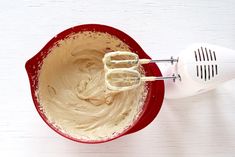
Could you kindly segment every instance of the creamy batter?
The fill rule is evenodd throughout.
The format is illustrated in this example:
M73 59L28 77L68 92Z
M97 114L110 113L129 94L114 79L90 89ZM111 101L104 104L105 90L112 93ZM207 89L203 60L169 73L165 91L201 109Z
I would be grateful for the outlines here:
M104 78L104 66L102 60L103 57L106 52L115 51L130 51L128 45L127 45L117 38L106 33L100 33L88 31L72 35L68 38L57 43L58 44L51 49L51 51L44 60L39 75L38 92L38 99L42 109L50 122L65 133L73 137L83 140L100 140L114 137L121 133L135 121L141 111L147 92L144 83L132 90L120 92L111 92L106 88Z

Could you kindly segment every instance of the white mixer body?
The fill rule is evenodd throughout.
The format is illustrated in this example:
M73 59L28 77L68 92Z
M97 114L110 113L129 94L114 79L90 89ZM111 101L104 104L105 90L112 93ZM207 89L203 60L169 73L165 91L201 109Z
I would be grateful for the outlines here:
M174 82L171 80L165 80L166 93L164 97L172 99L175 98L181 98L191 96L205 92L212 89L216 87L220 84L231 79L235 78L235 51L230 49L208 44L203 44L197 43L199 44L194 44L190 46L181 53L178 58L178 62L175 64L164 73L165 76L168 76L172 74L179 74L182 80L177 80Z

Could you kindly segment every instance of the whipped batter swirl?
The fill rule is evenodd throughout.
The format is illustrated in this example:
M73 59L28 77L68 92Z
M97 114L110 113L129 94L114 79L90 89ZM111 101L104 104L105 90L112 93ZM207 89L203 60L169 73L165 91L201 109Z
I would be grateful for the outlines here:
M50 50L51 51L43 61L39 75L38 99L42 109L49 121L65 133L73 137L83 140L100 140L114 137L121 133L135 121L141 111L147 93L144 84L132 90L121 92L109 92L105 86L104 73L104 66L102 60L103 57L106 52L115 51L130 51L128 45L127 45L117 38L109 34L86 31L72 35L68 38L60 42Z

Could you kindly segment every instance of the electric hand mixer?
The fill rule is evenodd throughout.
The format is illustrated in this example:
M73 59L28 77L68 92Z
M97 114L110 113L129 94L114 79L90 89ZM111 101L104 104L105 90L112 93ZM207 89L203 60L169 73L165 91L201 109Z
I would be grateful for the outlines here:
M166 98L180 98L195 95L209 90L214 88L218 85L222 83L235 77L235 51L230 49L208 44L193 44L180 53L177 59L172 58L163 60L139 59L138 55L134 53L130 52L118 51L114 52L106 53L103 59L105 71L105 82L108 89L115 91L122 91L129 90L135 88L140 85L144 81L150 81L165 80L166 92ZM150 76L142 76L138 69L141 64L147 64L153 62L169 62L173 65L164 73L163 71L164 77Z

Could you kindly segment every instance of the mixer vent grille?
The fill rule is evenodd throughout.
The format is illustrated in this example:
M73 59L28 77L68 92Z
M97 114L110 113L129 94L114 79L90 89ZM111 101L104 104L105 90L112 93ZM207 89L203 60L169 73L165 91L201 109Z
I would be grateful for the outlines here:
M218 67L216 63L216 61L215 64L210 64L212 63L208 61L215 61L217 60L215 51L213 51L205 47L202 47L194 51L195 56L195 60L198 64L197 66L196 64L196 69L197 77L205 81L207 81L213 78L217 75L218 75ZM199 64L200 63L202 64Z

